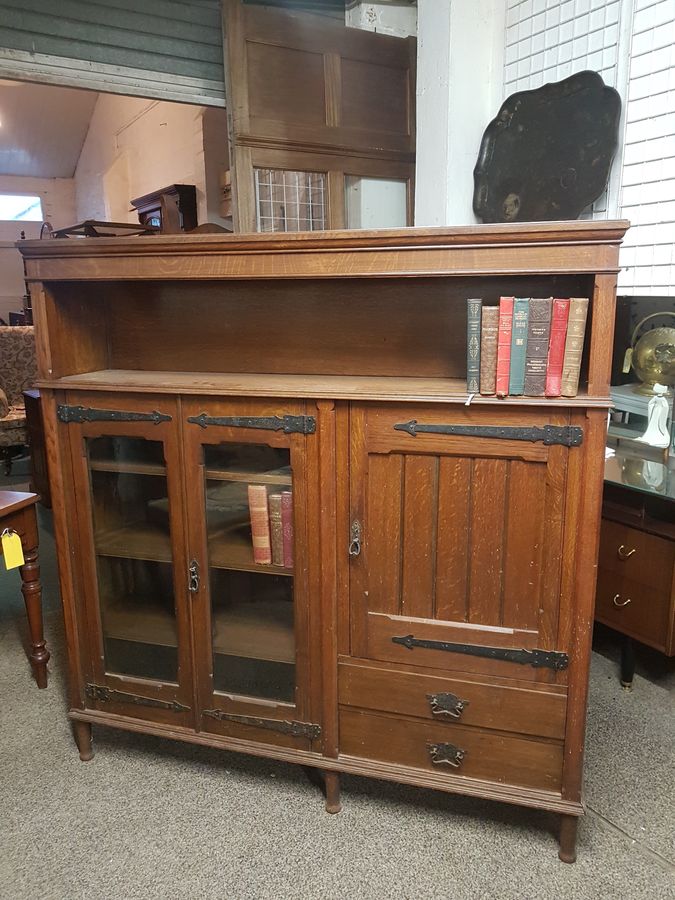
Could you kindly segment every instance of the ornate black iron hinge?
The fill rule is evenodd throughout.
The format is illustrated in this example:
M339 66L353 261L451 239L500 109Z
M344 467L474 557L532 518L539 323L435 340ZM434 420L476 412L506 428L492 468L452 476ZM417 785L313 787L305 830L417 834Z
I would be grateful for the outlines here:
M203 715L219 720L231 721L250 726L276 731L296 737L307 737L313 740L318 738L321 734L321 727L317 724L302 722L294 720L290 721L226 713L218 709L208 709L203 711Z
M563 670L567 668L569 663L569 656L565 653L554 651L546 651L539 649L518 649L502 648L422 639L418 639L411 634L401 637L391 637L392 642L399 644L411 650L417 647L428 649L438 650L511 662L523 665L529 665L535 668L547 667L556 670Z
M450 743L431 743L427 744L432 763L437 764L446 764L456 768L460 766L466 754L465 750Z
M190 707L186 706L175 701L170 701L147 697L91 683L85 684L85 693L88 698L102 702L112 702L116 701L170 710L176 712L180 712L189 711Z
M316 421L314 417L308 416L296 416L290 415L263 417L253 417L233 416L213 417L203 413L197 416L191 416L186 420L190 423L196 424L203 428L210 426L223 426L235 428L247 428L264 430L281 431L288 433L314 434L316 430Z
M141 421L149 421L156 425L165 422L171 421L173 417L155 410L151 412L139 412L91 408L80 406L57 405L57 416L60 421L67 424L100 421L124 422Z
M542 442L546 445L581 446L583 439L583 430L575 426L556 426L550 425L529 427L488 425L483 426L443 424L419 424L416 419L405 423L399 423L392 426L396 430L403 431L414 437L421 433L428 433L536 442Z

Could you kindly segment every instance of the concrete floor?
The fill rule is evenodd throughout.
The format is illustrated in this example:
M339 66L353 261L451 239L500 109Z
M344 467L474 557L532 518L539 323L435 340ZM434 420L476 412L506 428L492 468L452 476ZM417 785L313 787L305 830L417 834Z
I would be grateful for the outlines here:
M41 534L46 634L52 657L48 690L37 690L23 652L27 634L17 574L0 571L0 898L10 900L114 900L149 900L325 898L440 898L532 898L558 900L569 898L675 898L674 802L675 798L675 672L657 655L640 649L633 693L622 692L617 677L618 643L610 631L597 634L592 668L586 767L586 815L580 825L578 863L566 866L557 860L557 817L545 813L353 777L343 778L343 813L326 816L320 796L297 767L113 730L95 729L96 756L90 763L79 762L66 719L64 651L50 516L41 511ZM11 487L27 479L19 465Z

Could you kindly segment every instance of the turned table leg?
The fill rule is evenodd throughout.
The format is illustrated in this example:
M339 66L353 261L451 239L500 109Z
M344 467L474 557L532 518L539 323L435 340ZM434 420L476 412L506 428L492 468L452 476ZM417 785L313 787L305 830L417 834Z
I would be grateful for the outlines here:
M20 574L30 633L31 647L29 658L33 668L38 688L47 688L47 663L51 655L46 647L43 630L42 611L42 590L39 578L40 573L37 547L24 551L25 564L20 567Z
M88 761L92 759L94 755L92 743L92 725L88 722L75 720L72 724L74 736L79 752L80 759L83 761Z
M579 818L576 816L563 814L561 817L559 843L560 841L559 859L566 863L574 863L576 860L576 844L578 824Z
M620 682L623 689L630 692L632 689L635 667L635 658L633 642L630 636L624 635L622 640L621 653L621 669Z

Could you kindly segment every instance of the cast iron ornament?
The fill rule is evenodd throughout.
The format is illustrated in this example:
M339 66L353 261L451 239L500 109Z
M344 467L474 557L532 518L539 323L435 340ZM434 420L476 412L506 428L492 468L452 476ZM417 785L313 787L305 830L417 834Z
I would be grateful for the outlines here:
M474 173L474 212L484 223L576 219L582 211L601 195L607 184L612 159L617 146L621 101L618 91L606 86L597 72L581 71L559 82L549 83L537 89L515 93L506 100L484 133Z

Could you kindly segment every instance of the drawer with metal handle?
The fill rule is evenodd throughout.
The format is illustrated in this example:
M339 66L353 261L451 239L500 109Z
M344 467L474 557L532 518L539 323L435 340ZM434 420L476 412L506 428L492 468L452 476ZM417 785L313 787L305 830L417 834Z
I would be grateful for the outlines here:
M410 671L392 664L381 664L344 658L339 665L338 697L340 705L364 708L415 717L440 723L473 725L549 738L562 738L565 733L566 693L564 688L554 685L535 685L511 679L498 679L479 676L451 677Z
M601 567L598 572L596 598L595 619L658 649L664 650L668 631L668 618L670 606L670 589L659 588L631 578L618 576L614 571L609 571Z
M340 712L340 754L345 756L429 771L447 778L459 776L552 791L560 791L563 760L563 746L561 741L531 739L521 735L496 732L455 724L432 722L343 707Z
M621 578L627 577L657 590L669 588L673 564L675 560L675 543L659 536L640 531L632 527L603 518L601 528L599 564L602 569L614 573ZM615 593L620 590L617 586Z

